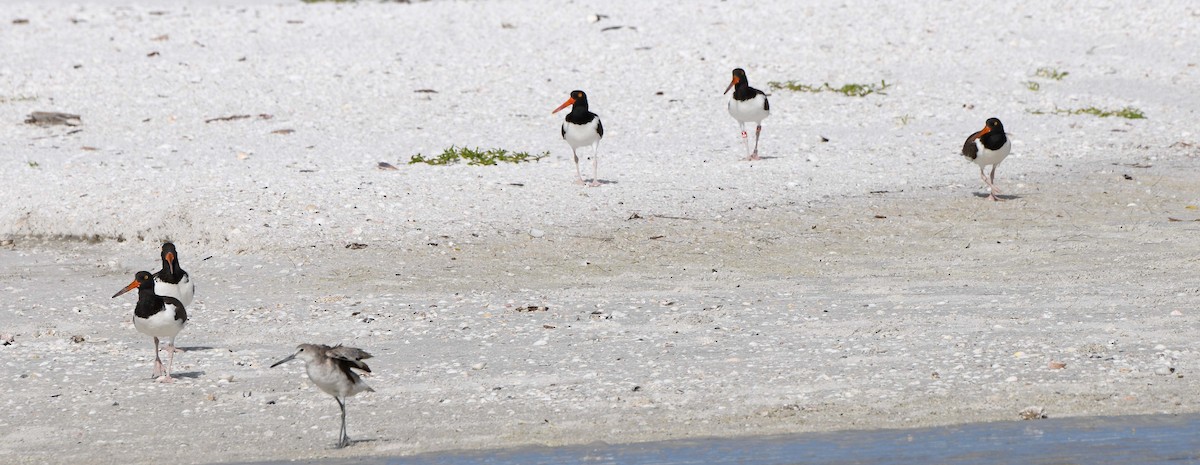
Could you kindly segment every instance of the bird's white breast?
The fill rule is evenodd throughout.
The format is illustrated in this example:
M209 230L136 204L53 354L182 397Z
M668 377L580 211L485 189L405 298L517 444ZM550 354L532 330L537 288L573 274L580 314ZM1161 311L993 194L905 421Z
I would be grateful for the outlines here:
M163 281L159 278L155 276L155 294L161 296L166 296L175 297L183 304L185 308L189 308L194 298L194 286L190 280L190 276L185 274L178 284L173 284Z
M601 137L597 131L597 128L600 120L597 116L589 122L581 125L568 122L563 122L563 129L565 132L563 137L573 149L594 144L598 142Z
M1010 141L1006 140L1003 146L996 150L992 150L985 148L981 139L976 139L975 142L977 149L977 157L972 161L981 166L994 165L998 164L1006 158L1010 151Z
M165 304L164 310L154 314L147 318L140 318L135 315L133 321L135 328L142 333L154 337L163 338L176 336L183 328L186 322L175 319L176 307L171 304Z
M764 119L769 116L769 111L764 108L766 98L763 94L759 94L754 97L745 101L741 101L731 98L728 105L728 111L735 119L742 123L751 122L759 123Z

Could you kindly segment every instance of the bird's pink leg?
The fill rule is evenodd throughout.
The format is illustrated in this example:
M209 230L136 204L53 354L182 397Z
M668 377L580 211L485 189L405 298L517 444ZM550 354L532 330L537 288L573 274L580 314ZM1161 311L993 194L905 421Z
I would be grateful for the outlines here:
M579 159L576 151L573 147L573 159L576 167L577 175L577 179L574 184L582 185L585 184L581 173L579 163Z
M748 160L753 161L761 160L758 154L758 147L759 139L762 127L759 123L756 128L756 133L754 149L750 156L749 156Z
M593 176L592 180L590 184L591 187L597 187L601 185L598 175L598 142L597 145L594 149L593 160Z
M159 356L159 339L154 336L153 340L155 348L155 366L154 371L152 376L156 378L162 376L166 372L161 360Z
M989 197L992 201L998 201L1002 200L995 196L1002 192L995 186L994 179L996 169L998 165L993 165L990 174L990 178L988 182L989 186L991 190Z
M980 174L981 180L989 187L990 193L989 197L995 200L994 195L1002 192L994 186L994 175L995 165L993 165L993 178L989 179L984 172L983 166L980 166Z
M168 343L168 347L167 347L169 355L168 362L163 376L159 377L157 381L161 383L173 383L175 380L171 376L171 368L173 365L173 359L175 351L175 347L173 337Z
M749 157L750 149L748 139L748 134L745 128L745 123L739 123L741 127L741 136L743 143L745 151Z

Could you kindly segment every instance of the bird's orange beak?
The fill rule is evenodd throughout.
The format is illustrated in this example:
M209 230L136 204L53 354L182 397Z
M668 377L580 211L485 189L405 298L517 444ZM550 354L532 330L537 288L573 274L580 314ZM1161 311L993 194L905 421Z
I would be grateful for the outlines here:
M555 109L552 113L553 114L558 112L569 106L573 105L575 102L574 98L568 98L565 102Z
M166 255L166 259L168 264L169 270L173 275L174 272L173 267L173 263L176 259L174 253L170 252L169 251Z
M990 127L985 125L985 127L978 133L980 137L981 137L987 134L991 131Z
M727 88L723 93L723 94L727 94L731 88L732 89L739 81L739 79L737 76L733 76L733 77L730 83L727 87Z
M112 298L115 298L134 289L138 288L140 284L137 279L136 279L127 286L120 291L113 295Z

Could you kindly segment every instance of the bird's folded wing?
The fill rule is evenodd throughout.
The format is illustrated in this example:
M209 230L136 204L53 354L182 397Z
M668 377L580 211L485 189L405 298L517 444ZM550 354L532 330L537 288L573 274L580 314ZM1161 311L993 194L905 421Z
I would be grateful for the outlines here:
M359 369L366 372L371 372L370 368L362 360L368 359L372 357L369 353L357 348L347 347L338 345L330 349L328 353L330 357L341 361L353 368Z
M968 137L964 144L962 154L973 161L978 155L978 148L975 142L980 138L980 133L977 132Z

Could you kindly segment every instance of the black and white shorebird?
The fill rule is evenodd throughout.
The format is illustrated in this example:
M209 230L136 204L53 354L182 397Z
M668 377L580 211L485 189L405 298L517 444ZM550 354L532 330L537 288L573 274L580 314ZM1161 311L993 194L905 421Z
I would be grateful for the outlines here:
M162 269L154 274L155 293L161 296L168 296L176 298L186 307L191 307L194 295L194 285L190 280L188 273L181 268L175 245L169 242L163 244L161 252Z
M1005 133L1003 124L999 119L994 117L986 120L984 128L968 137L963 146L962 154L979 166L981 180L990 188L989 199L996 201L1001 200L995 196L1001 191L995 186L994 178L997 166L1006 158L1010 151L1010 143ZM983 168L988 165L992 166L990 176L985 176Z
M160 296L155 293L155 284L153 275L146 271L138 271L130 284L111 297L115 298L134 289L138 289L138 300L134 311L133 324L138 331L153 338L155 350L155 366L153 375L159 382L170 383L175 381L170 375L175 350L174 338L185 326L188 319L185 307L177 298L169 296ZM167 349L169 356L168 362L164 369L159 353L160 338L169 338Z
M593 176L590 186L596 187L600 185L598 174L598 144L604 133L604 128L598 115L589 111L588 99L586 93L581 90L573 90L568 99L552 112L552 114L559 112L568 106L573 107L567 115L561 129L561 135L571 147L577 172L576 184L585 185L580 169L577 148L593 145Z
M732 71L732 79L724 93L728 94L730 89L735 90L728 104L728 111L739 123L741 130L741 136L748 154L747 160L760 160L758 153L759 138L762 130L762 120L769 116L770 112L769 102L764 92L750 86L744 69L737 68ZM756 123L755 142L753 152L749 148L746 124L750 122Z
M318 344L300 344L295 353L271 365L272 368L294 359L299 359L305 362L306 372L309 378L318 388L334 397L341 410L341 426L339 440L334 447L343 448L350 444L346 426L346 399L361 392L374 392L353 369L365 372L372 372L363 360L371 358L370 354L360 349L338 345L332 347Z

